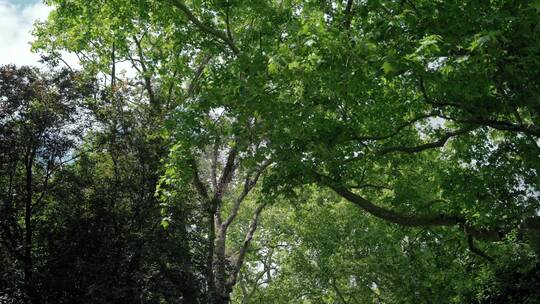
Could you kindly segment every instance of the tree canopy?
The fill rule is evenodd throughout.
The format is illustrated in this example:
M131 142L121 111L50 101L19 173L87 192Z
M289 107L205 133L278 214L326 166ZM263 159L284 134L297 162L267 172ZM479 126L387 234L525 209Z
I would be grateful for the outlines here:
M540 214L540 7L536 1L493 0L489 1L359 0L336 1L154 0L46 0L53 9L46 21L35 25L33 47L52 68L47 72L25 67L3 66L0 77L0 119L2 215L0 258L7 266L0 275L0 299L33 303L534 303L540 300L539 244ZM80 61L80 72L64 65L63 52L75 53Z

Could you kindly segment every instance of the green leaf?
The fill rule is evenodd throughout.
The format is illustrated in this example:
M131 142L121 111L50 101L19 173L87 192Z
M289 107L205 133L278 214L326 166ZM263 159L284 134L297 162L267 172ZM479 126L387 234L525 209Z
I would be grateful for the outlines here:
M160 223L163 228L164 229L168 229L169 225L170 227L170 222L168 218L165 218L161 220L161 223Z
M385 74L389 74L393 72L395 69L391 62L385 61L382 66L383 71Z

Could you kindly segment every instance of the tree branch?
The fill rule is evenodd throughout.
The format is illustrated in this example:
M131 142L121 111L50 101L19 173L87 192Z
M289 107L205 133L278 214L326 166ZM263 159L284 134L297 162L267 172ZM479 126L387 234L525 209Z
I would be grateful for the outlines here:
M443 134L443 136L436 141L423 144L416 146L409 147L403 146L398 146L388 147L376 152L381 155L397 152L409 153L409 154L421 152L425 150L441 147L443 147L450 138L469 133L473 130L479 127L465 127L465 128Z
M141 43L141 41L143 38L142 36L140 41L134 35L133 37L134 41L137 48L137 53L138 51L140 66L141 64L142 75L147 92L150 103L153 107L157 107L157 102L153 88L150 75L148 75L148 70L145 63L143 51Z
M200 178L198 167L196 162L193 158L191 161L191 168L193 171L193 181L194 185L198 192L204 200L208 203L210 199L209 196L208 192L207 187L204 183Z
M449 117L442 117L450 120L461 123L475 124L481 126L486 126L502 131L519 132L537 137L540 137L540 127L533 124L516 124L511 122L487 119L457 119Z
M257 228L259 216L267 203L263 202L264 203L259 204L256 209L253 216L249 229L246 235L243 243L238 254L232 273L229 280L228 285L231 287L235 285L239 272L243 264L246 253L252 239Z
M384 208L377 206L368 200L359 195L352 192L344 187L330 184L325 184L342 197L355 204L372 215L379 218L398 224L402 226L413 227L438 226L449 226L456 225L462 222L461 218L454 216L449 216L441 214L437 215L415 216L405 216Z
M350 28L351 23L352 19L352 10L353 0L348 0L346 6L344 13L345 17L345 20L343 24L345 30L348 31Z
M231 39L227 36L227 34L208 26L201 22L185 4L180 0L169 0L172 4L174 6L183 12L188 19L197 27L202 31L219 39L227 45L235 55L239 55L240 51Z
M215 192L217 189L217 183L218 185L217 178L217 169L219 150L219 140L217 137L214 141L213 149L212 153L211 170L211 178L212 186Z
M397 127L395 130L390 133L384 135L372 136L360 136L356 135L352 138L355 140L362 141L371 141L388 139L396 135L402 131L402 130L411 125L419 121L427 118L439 116L438 115L437 113L427 113L429 114L418 115L420 116L416 117L409 121Z
M226 2L226 30L227 36L230 41L234 41L230 27L230 4L228 0Z
M187 95L188 98L193 97L196 87L198 79L202 76L203 73L206 66L210 60L212 56L205 56L200 64L197 69L193 78L190 82L188 86Z
M256 184L258 180L263 172L271 163L271 162L268 158L256 171L255 175L252 180L249 175L246 178L244 184L243 189L241 193L236 200L230 215L227 219L223 224L223 229L226 230L234 220L238 213L240 206L242 202Z
M472 235L468 234L467 237L468 247L470 251L479 256L489 261L489 262L493 262L495 260L490 256L488 255L477 247L476 246L474 242L474 239Z
M227 159L216 189L215 191L213 201L220 201L222 198L231 179L235 170L235 164L238 151L234 146L229 152Z
M328 177L315 173L316 177L321 185L328 187L342 197L351 202L370 214L378 218L406 227L424 227L447 226L454 226L458 225L464 229L466 233L478 239L489 241L496 241L501 240L505 233L501 230L478 229L469 225L466 219L460 216L442 214L417 216L413 215L406 215L400 214L392 210L377 206L360 195L353 192L348 189L333 182ZM525 220L519 228L522 229L536 229L540 228L540 217L538 221L532 220Z

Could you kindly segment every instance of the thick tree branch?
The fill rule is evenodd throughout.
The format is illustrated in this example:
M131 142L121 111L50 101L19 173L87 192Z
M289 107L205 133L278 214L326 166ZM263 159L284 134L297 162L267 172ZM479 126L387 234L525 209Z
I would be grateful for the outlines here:
M350 28L351 23L352 19L352 12L353 0L348 0L346 5L344 13L345 17L345 20L343 25L345 30L348 31Z
M466 234L479 240L492 241L499 241L505 236L506 232L502 229L479 229L471 226L464 217L455 215L447 215L443 214L418 216L410 215L404 215L388 209L377 206L368 200L342 186L337 185L328 181L326 177L318 175L319 182L324 185L330 188L339 195L344 198L353 203L365 211L376 217L402 226L411 227L449 226L459 226L463 228ZM536 216L532 216L524 219L517 228L521 232L525 230L530 230L540 232L540 217Z
M462 222L462 219L456 216L449 216L441 214L437 215L415 216L405 216L384 208L377 206L368 200L359 195L352 192L345 187L329 184L325 184L335 192L344 198L358 206L372 215L377 217L403 226L412 227L441 226L449 226L456 225Z
M230 149L230 150L223 170L216 189L215 191L213 201L221 201L222 198L231 179L233 175L236 168L235 164L238 152L236 148L234 147Z

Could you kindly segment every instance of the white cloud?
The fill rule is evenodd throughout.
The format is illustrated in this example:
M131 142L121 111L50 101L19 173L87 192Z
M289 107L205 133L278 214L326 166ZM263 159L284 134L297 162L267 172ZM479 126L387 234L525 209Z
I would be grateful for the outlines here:
M38 65L39 55L35 54L30 51L30 43L33 39L31 33L35 21L40 20L45 20L51 10L51 8L42 3L31 4L26 6L16 5L0 0L0 64L6 64L13 63L19 65Z

